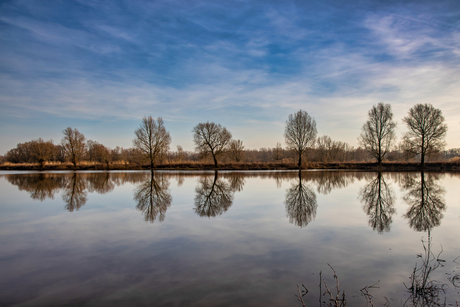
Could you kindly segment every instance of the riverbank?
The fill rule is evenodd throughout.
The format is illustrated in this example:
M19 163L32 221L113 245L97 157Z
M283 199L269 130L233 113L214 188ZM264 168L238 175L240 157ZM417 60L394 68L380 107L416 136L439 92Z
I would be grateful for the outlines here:
M196 163L168 163L156 165L154 169L161 170L294 170L298 169L297 165L290 163L282 163L270 162L268 163L225 163L219 164L216 168L214 164ZM79 170L83 171L88 170L146 170L150 169L150 165L132 164L112 164L108 166L105 164L81 164L75 167L71 164L46 164L42 166L39 164L4 164L0 166L0 170L29 171L52 171ZM305 164L301 169L320 170L330 169L341 170L352 170L375 171L379 170L386 171L418 171L422 169L420 163L410 162L384 162L380 168L377 163L359 162L347 162L333 163L311 162ZM425 170L448 171L460 171L460 162L427 162L424 168Z

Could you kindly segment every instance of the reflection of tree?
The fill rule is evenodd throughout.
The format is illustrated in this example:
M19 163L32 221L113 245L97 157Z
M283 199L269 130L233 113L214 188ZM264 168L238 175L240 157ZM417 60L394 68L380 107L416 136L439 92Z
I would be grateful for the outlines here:
M395 212L394 203L394 193L390 187L386 183L380 171L376 178L368 183L365 187L360 190L360 199L364 204L364 210L369 217L369 226L381 233L384 231L388 232L390 230L390 226L392 222L392 216Z
M353 174L333 171L325 171L321 172L313 172L309 174L312 178L317 184L317 191L322 194L326 195L330 193L334 189L338 189L343 188L347 186L354 181Z
M244 174L238 173L230 173L229 182L230 180L230 187L232 191L237 192L241 192L245 183Z
M446 208L443 197L445 190L435 182L439 179L434 175L430 175L426 181L424 172L421 172L420 182L414 178L408 177L408 178L404 186L410 191L402 198L411 206L404 216L405 218L409 219L410 226L417 231L425 231L440 225L443 215L442 213Z
M112 181L110 177L111 177L109 172L104 172L106 173L94 173L87 177L88 185L88 191L91 192L95 191L96 192L100 194L104 194L110 192L115 188L115 184L113 180Z
M150 178L145 181L136 188L134 195L134 200L138 202L136 208L143 212L146 221L154 222L159 214L159 221L164 221L166 211L170 206L172 201L172 197L168 191L169 181L164 174L157 174L152 171Z
M195 189L196 193L195 202L195 212L200 216L214 217L228 210L233 203L234 191L231 186L226 180L219 178L217 170L215 172L214 178L207 176L200 179L197 188ZM237 188L240 185L236 185Z
M86 181L80 173L74 173L67 182L64 188L64 192L62 197L64 201L67 204L65 208L70 212L77 210L85 204L87 200L86 195L87 197L86 186Z
M30 193L31 198L37 200L43 201L47 198L54 198L54 194L63 187L65 183L64 176L57 175L51 174L45 174L41 173L39 174L16 174L7 176L7 180L12 184L18 186L19 190L24 190Z
M290 223L293 223L298 226L303 227L307 226L316 216L317 204L316 195L313 190L306 185L302 183L301 171L298 172L299 180L297 184L293 183L286 193L286 197L285 204L287 215L289 218Z

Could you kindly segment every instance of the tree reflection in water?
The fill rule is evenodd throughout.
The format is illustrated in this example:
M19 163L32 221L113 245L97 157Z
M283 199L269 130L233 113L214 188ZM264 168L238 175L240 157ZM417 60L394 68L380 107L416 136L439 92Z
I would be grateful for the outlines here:
M368 224L375 230L381 233L390 231L390 226L392 222L392 217L395 213L394 203L395 199L394 192L389 185L387 185L381 172L379 172L376 178L372 180L361 189L359 198L364 205L363 208L365 212L369 217Z
M62 196L63 199L66 204L65 208L70 212L80 209L85 204L87 200L86 181L80 173L73 173L70 178L66 178L67 181L64 187L64 192Z
M421 172L419 181L412 177L408 176L405 180L403 187L409 191L402 199L411 206L404 216L405 218L409 219L410 227L418 231L426 231L440 225L443 217L443 212L447 209L443 197L446 191L436 182L440 178L434 174L430 174L426 181L424 172Z
M136 207L139 210L143 212L145 220L153 223L159 214L159 220L164 222L166 210L170 207L172 201L172 197L168 190L169 185L169 181L164 174L160 173L160 174L151 171L150 177L137 187L134 194L134 200L138 203Z
M24 190L30 193L30 197L35 200L43 201L48 198L54 199L54 194L58 191L65 186L65 177L61 175L40 173L41 174L14 174L6 177L9 182L14 185L18 186L19 190Z
M299 180L298 183L292 183L290 188L286 191L285 205L286 211L289 218L290 223L294 223L296 226L303 227L307 226L316 216L317 204L316 195L314 191L308 186L302 182L302 174L299 170L298 176Z
M230 181L230 183L222 178L219 178L218 172L216 170L213 178L209 176L205 176L199 179L198 185L195 190L196 191L195 204L195 212L200 216L215 217L222 214L230 208L233 202L233 200L235 189L241 190L244 183L244 179L233 182L233 189Z
M111 173L107 172L105 173L96 173L88 174L87 178L86 179L88 183L88 191L91 192L96 192L100 194L104 194L110 192L115 189L115 184L113 180L111 180Z

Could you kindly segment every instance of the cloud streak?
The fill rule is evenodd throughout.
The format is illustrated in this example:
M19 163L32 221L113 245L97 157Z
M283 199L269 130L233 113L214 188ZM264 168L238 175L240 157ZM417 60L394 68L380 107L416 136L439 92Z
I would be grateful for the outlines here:
M304 6L292 3L283 6L261 2L233 2L227 5L211 1L189 3L180 1L130 2L119 1L110 6L98 1L45 5L39 2L10 1L1 5L0 16L0 58L0 119L10 128L40 116L61 123L67 119L73 123L93 121L93 130L108 121L135 122L145 115L162 116L174 132L173 143L186 144L192 149L190 130L196 123L207 120L219 122L239 133L248 148L273 146L282 139L284 121L289 114L299 109L305 109L317 119L320 134L326 134L354 145L369 108L380 101L391 103L399 121L415 103L431 103L443 111L450 129L447 140L449 147L460 147L458 138L460 117L458 98L460 86L460 24L450 3L438 4L434 10L431 2L419 6L394 4L376 6L360 4L359 11L351 5L338 9L334 2ZM9 139L0 145L0 153L14 146ZM21 132L17 140L32 138ZM106 134L101 137L109 139L114 135ZM449 18L443 18L442 13L450 13ZM64 128L55 124L58 131Z

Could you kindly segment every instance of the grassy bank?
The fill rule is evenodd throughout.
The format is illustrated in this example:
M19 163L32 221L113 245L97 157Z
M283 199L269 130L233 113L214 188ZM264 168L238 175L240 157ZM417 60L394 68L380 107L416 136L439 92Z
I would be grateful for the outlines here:
M198 163L172 163L158 164L154 169L163 170L259 170L297 170L297 165L290 163L279 163L271 162L269 163L228 163L220 164L216 168L214 164ZM147 164L143 165L139 164L111 164L108 168L106 164L88 163L81 164L75 167L71 164L46 164L42 166L39 164L25 163L23 164L6 164L0 165L0 170L47 171L78 170L147 170L151 167ZM418 171L422 169L420 163L408 162L389 162L383 163L381 168L377 163L359 162L347 162L333 163L311 162L304 165L302 169L313 169L324 170L328 169L372 171L376 170L389 171ZM431 162L425 163L424 170L455 171L460 171L460 162Z

